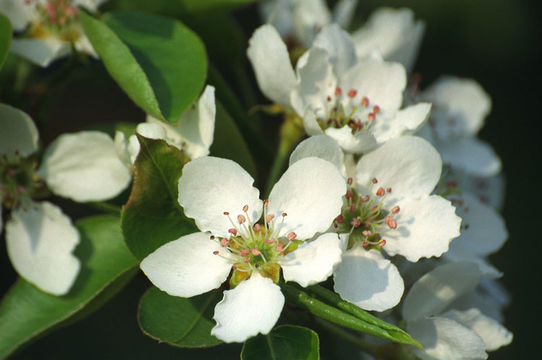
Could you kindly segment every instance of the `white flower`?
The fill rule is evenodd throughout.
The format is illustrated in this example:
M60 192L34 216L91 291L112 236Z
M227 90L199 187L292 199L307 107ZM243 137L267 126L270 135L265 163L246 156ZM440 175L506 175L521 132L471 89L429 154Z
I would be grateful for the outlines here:
M0 5L0 12L9 18L15 32L20 33L12 40L11 51L26 58L38 65L45 67L55 60L71 53L73 47L78 51L85 52L97 58L97 55L83 32L78 19L79 5L89 11L94 12L100 4L107 0L1 0Z
M278 319L285 299L277 285L281 267L285 281L295 281L304 287L325 280L332 272L333 266L340 261L341 249L337 235L329 233L318 236L313 241L303 242L312 238L315 234L326 231L340 211L345 186L343 178L332 164L318 158L308 158L300 161L289 168L275 185L267 201L262 202L249 174L233 161L211 157L203 157L185 164L179 183L179 202L183 207L186 215L194 219L201 232L185 236L164 245L148 256L141 262L141 269L157 287L173 296L191 297L219 287L234 268L230 282L234 288L225 292L223 300L216 305L214 317L217 323L211 333L225 342L241 342L259 333L268 333Z
M420 130L420 135L432 142L441 154L444 162L471 175L485 177L497 175L501 168L501 163L499 158L488 144L476 138L476 134L483 127L484 121L491 108L491 99L478 83L472 80L448 76L443 76L417 96L417 100L433 102L433 108L428 123Z
M418 137L404 136L389 141L377 149L364 155L356 165L354 179L348 178L349 185L341 214L334 222L335 232L344 233L346 251L341 262L334 271L335 289L342 297L366 309L381 311L391 308L399 302L404 288L403 281L396 267L381 255L382 249L389 255L401 255L414 263L422 257L440 256L447 251L450 241L458 236L461 219L455 215L455 210L449 201L431 194L440 177L441 161L437 152L429 143ZM320 156L341 168L341 151L337 143L322 134L305 140L293 152L290 161L294 163L307 156Z
M148 138L165 140L168 144L182 150L189 159L193 159L208 155L214 138L214 132L216 111L215 98L215 88L208 85L197 102L184 112L178 120L175 126L147 115L146 122L140 123L136 128L136 132L141 135ZM140 149L140 145L135 135L133 135L126 141L123 133L117 131L115 138L115 142L124 161L130 165L134 163Z
M453 262L438 267L423 276L414 284L405 298L402 310L403 317L407 322L407 328L410 334L424 346L424 350L413 350L422 359L487 359L486 351L492 351L510 343L513 335L496 320L489 317L476 308L461 311L452 308L452 303L458 299L474 291L483 276L475 264L464 262Z
M268 0L261 3L260 8L261 15L265 22L274 26L279 32L283 39L292 43L292 46L301 46L305 48L310 47L318 31L327 24L334 22L344 28L347 27L354 13L354 9L357 4L357 0L341 0L337 2L332 15L324 0Z
M31 155L38 150L38 132L31 118L24 112L0 103L0 154L6 155L0 158L0 193L3 204L12 209L11 216L6 225L6 237L8 254L14 267L21 276L44 291L57 295L63 295L70 289L79 271L79 261L72 253L79 240L79 234L67 216L56 206L48 202L33 202L32 198L44 191L44 181L53 193L79 202L104 200L114 197L127 187L131 179L130 171L119 159L113 140L105 134L97 131L85 131L77 133L60 135L46 150L43 156L41 165L36 172L37 163Z
M352 38L355 44L357 55L361 58L369 57L376 52L382 55L385 60L390 61L399 62L410 72L416 59L423 35L425 27L423 21L415 21L413 11L407 8L395 9L383 7L378 9L372 13L364 26L352 33Z
M422 124L428 115L431 107L429 103L421 103L402 109L403 95L406 84L406 72L400 63L388 63L377 57L358 60L352 39L336 25L326 26L317 36L311 49L299 59L295 75L291 66L286 47L275 29L269 25L265 25L256 30L250 41L248 56L252 63L260 88L265 95L277 103L294 109L303 120L306 132L310 135L326 134L334 138L347 153L362 153L370 150L390 139L416 131Z

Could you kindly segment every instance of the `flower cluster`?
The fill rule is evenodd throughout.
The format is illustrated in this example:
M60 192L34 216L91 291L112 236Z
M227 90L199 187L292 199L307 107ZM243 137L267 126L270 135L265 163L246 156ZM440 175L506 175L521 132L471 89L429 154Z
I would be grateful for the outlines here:
M204 46L198 47L199 38L175 20L160 26L164 18L139 14L124 13L102 21L80 11L95 12L104 0L2 0L0 12L9 18L14 32L10 51L44 67L74 50L92 55L97 63L102 56L107 71L136 104L147 113L145 121L110 131L85 130L61 135L42 150L36 125L28 114L10 105L0 103L0 225L4 230L8 257L19 276L45 293L62 297L73 289L85 260L74 251L82 239L80 230L58 206L53 195L111 211L123 234L122 249L131 250L147 279L169 299L190 301L211 291L220 295L213 307L210 299L181 334L197 329L203 340L193 339L189 346L206 346L221 342L248 342L260 334L270 334L279 321L292 321L282 313L287 301L296 307L287 310L312 313L309 323L337 324L402 344L397 346L367 341L375 359L385 352L386 358L455 359L486 359L487 353L512 342L513 334L503 326L502 310L510 298L497 281L502 274L487 258L501 248L509 236L499 210L503 197L500 159L490 146L476 137L492 105L489 96L474 80L447 76L424 88L411 76L425 27L409 9L378 9L359 30L347 32L357 1L341 0L331 12L323 0L268 0L259 5L265 24L255 29L245 49L260 90L273 104L261 107L284 116L277 160L268 173L264 161L253 166L251 153L261 142L251 127L239 131L225 109L237 117L245 115L216 70L209 80L215 87L198 80L188 70L170 79L168 72L201 50L201 61L206 62ZM151 310L151 320L139 321L147 335L178 345L179 335L174 341L145 327L154 320ZM269 189L261 199L257 174L268 181ZM149 40L137 31L154 23ZM169 40L178 47L160 53L160 47ZM119 279L105 279L102 291ZM214 308L212 318L206 319L206 308ZM183 316L194 308L177 308ZM181 90L171 84L186 80ZM100 35L113 43L99 43ZM176 50L188 51L176 59ZM144 297L139 312L146 311ZM192 35L191 41L178 41Z

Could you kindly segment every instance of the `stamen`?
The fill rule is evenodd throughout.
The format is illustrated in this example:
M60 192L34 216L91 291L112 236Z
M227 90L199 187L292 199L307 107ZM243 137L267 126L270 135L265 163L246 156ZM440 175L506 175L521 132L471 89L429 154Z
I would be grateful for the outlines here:
M396 220L392 217L390 216L386 216L385 221L386 225L391 229L395 229L397 228L397 224Z
M380 197L385 195L385 191L383 187L381 187L377 190L376 195L379 196L380 196Z
M357 90L353 89L350 89L347 94L349 96L347 97L354 98L357 94Z
M336 87L335 92L334 91L335 96L341 96L342 92L342 89L340 87Z
M378 183L378 181L376 177L373 177L371 180L372 183L374 184Z
M399 213L400 209L400 207L398 206L394 206L391 211L393 213L391 214L395 214Z
M367 97L363 97L361 101L361 105L365 107L368 107L369 105L369 99Z
M246 220L246 218L242 215L238 215L237 217L239 224L243 224Z
M287 239L288 237L289 241L294 241L297 236L295 232L291 232L287 234Z

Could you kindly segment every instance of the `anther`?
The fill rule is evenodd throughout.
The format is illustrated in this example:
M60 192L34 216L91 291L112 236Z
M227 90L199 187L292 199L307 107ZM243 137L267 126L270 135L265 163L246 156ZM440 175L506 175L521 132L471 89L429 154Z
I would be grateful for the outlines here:
M369 113L368 116L368 121L373 122L376 120L375 114L373 113Z
M383 187L381 187L377 190L376 195L379 196L383 196L385 195L385 191Z
M246 218L242 215L238 215L237 217L239 224L243 224L246 220Z
M385 190L389 193L391 193L392 189L393 188L389 187Z
M229 212L225 211L223 214L227 216L229 215Z
M379 246L382 247L386 245L386 241L385 239L381 239L379 242Z
M256 234L257 233L261 232L261 226L257 223L253 226L253 230Z
M352 185L353 181L353 178L351 177L350 176L347 180L347 184L350 185Z
M353 217L350 223L354 228L358 228L361 224L361 220L359 218L355 217L354 219Z
M366 240L364 241L363 241L362 245L365 249L366 248L370 245L369 244Z
M243 212L245 212L245 214L248 210L248 205L244 205L243 208Z
M295 232L291 232L287 234L287 237L289 241L294 241L297 236Z
M334 220L338 223L344 223L344 219L343 215L340 215Z
M214 256L215 255L218 255L219 253L219 251L213 251Z
M364 195L366 196L360 197L360 201L363 203L367 202L368 200L369 202L370 196L368 195Z
M373 112L375 115L379 113L380 113L380 107L377 105L376 104L373 108Z
M276 240L277 239L265 239L265 243L269 244L273 244Z
M400 209L400 207L398 206L394 206L391 211L393 213L391 214L395 214L399 213Z
M353 196L353 192L349 189L348 189L345 195L345 198L348 200L352 198Z
M357 90L353 89L350 89L347 94L349 96L347 97L354 98L357 94Z
M268 223L268 224L273 220L275 216L272 214L268 214L266 217L266 223Z
M351 204L349 208L349 212L352 213L354 212L356 208L355 204Z
M286 217L287 215L287 213L283 212L282 215L282 217Z
M253 248L251 251L251 253L255 256L259 256L261 253L257 248Z
M230 245L230 241L225 238L222 238L220 242L220 245L223 247L228 247Z
M264 207L267 207L269 202L269 201L267 198L266 201L265 199L263 203Z
M361 105L365 107L368 107L369 105L369 99L367 97L363 97L361 101Z
M390 216L386 216L385 221L386 225L391 229L395 229L397 228L397 224L396 220L392 217Z
M248 255L250 252L250 250L248 249L241 249L240 251L240 255L244 257Z
M374 184L378 183L378 181L376 177L373 177L371 180L372 183Z
M276 247L276 250L280 252L282 252L284 249L284 247L283 243L279 242L278 243Z
M237 236L237 229L233 228L229 228L231 229L228 229L228 232L234 236Z
M334 95L336 96L340 96L342 93L342 89L340 87L336 87L335 90Z
M367 230L363 230L365 231L362 231L362 234L367 237L368 237L372 234L371 231Z

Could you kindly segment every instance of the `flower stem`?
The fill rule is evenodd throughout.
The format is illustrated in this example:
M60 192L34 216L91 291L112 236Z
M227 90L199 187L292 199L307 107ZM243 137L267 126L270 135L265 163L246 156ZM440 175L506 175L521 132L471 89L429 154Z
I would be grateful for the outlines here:
M373 356L373 357L377 357L377 352L375 346L363 340L359 337L335 325L328 321L322 319L316 318L316 323L326 330L351 343L358 347L365 352Z

